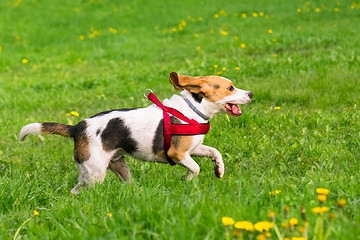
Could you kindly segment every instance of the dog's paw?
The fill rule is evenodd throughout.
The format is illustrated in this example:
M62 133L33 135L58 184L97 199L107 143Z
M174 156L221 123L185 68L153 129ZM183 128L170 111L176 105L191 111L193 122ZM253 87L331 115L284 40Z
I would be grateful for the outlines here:
M216 163L214 168L215 174L218 178L222 178L224 174L224 165L222 164L218 164Z

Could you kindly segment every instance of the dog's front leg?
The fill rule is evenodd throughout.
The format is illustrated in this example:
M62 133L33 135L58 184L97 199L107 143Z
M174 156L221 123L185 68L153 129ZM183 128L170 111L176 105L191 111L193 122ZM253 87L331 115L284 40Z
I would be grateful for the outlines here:
M191 179L199 174L200 170L200 168L198 164L191 158L190 154L186 152L187 153L170 152L170 155L168 151L168 156L174 161L178 164L188 169L188 172L186 176L184 177L188 180L192 180Z
M193 151L191 154L191 156L202 157L207 157L211 158L215 165L214 168L215 174L218 178L222 178L224 174L224 164L223 162L221 153L215 148L204 145L200 145L200 146L193 150Z

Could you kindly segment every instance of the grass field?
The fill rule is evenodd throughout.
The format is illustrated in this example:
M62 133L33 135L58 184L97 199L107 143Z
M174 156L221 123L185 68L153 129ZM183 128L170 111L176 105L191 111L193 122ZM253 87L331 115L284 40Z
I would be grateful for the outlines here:
M360 33L360 1L264 1L197 1L189 0L177 1L43 0L2 0L0 6L0 239L140 239L225 239L227 230L232 231L234 227L225 228L221 220L225 216L254 223L269 220L268 213L273 210L276 214L276 226L288 237L301 235L297 232L304 224L299 208L304 205L309 223L309 240L317 236L316 224L319 216L311 210L319 205L315 188L325 188L331 190L324 205L336 214L333 220L325 220L325 229L331 229L329 239L360 239ZM235 119L220 115L211 120L211 129L205 140L205 144L216 147L223 155L226 168L224 178L216 179L211 161L204 158L196 159L202 169L199 176L191 182L181 180L186 171L183 167L141 162L127 158L135 183L120 183L114 174L109 173L103 184L75 196L69 192L77 182L77 170L71 158L73 145L72 140L56 136L30 137L23 143L18 143L18 133L23 125L33 122L51 121L69 123L68 112L77 111L81 116L70 118L74 123L104 110L127 107L144 107L150 104L143 96L144 89L151 88L161 100L176 92L168 81L168 75L172 70L185 75L219 75L232 79L236 86L254 92L254 102L242 107L243 116ZM281 223L290 220L282 217L285 206L289 206L288 218L297 218L299 223L295 230L281 227ZM346 205L341 209L336 208L337 199L346 199ZM277 239L276 232L271 228L271 239ZM274 196L268 192L282 191ZM254 231L254 239L261 233ZM320 215L327 219L328 212Z

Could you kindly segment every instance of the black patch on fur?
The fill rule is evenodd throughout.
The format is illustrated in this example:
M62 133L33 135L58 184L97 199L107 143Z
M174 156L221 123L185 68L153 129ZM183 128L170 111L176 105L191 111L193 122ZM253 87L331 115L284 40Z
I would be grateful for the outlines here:
M125 112L137 109L135 108L126 108L122 109L118 109L106 111L98 113L90 117L91 118L93 118L105 115L115 111L121 112Z
M193 99L199 103L201 103L203 98L198 94L192 93L191 93L193 98L195 98Z
M220 87L220 85L216 84L215 84L212 86L216 89L219 89Z
M100 134L101 130L99 128L96 132L96 136L98 136Z
M81 135L85 134L85 131L87 127L87 123L84 121L82 121L77 124L73 126L72 127L70 131L70 134L74 139L77 138Z
M154 136L152 149L154 154L156 154L161 151L164 150L164 120L162 119L159 123ZM181 121L177 118L173 116L171 116L170 119L171 123L174 124L181 124ZM175 144L178 142L176 136L174 135L172 135L171 140L171 144Z
M106 151L109 151L117 149L122 149L128 153L130 154L134 152L138 149L138 143L132 138L131 137L131 132L127 126L125 125L123 120L119 118L114 118L109 121L106 127L102 133L101 132L101 136L103 147Z

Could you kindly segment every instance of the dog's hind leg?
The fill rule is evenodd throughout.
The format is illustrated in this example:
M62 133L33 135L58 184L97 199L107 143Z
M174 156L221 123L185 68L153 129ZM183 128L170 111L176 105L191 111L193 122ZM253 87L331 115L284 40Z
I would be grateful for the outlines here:
M110 160L109 164L108 168L117 175L121 182L122 181L131 181L132 179L128 165L127 165L125 157L122 155L117 157Z
M211 158L215 165L214 168L215 174L218 178L222 178L224 174L224 164L223 162L221 153L215 148L204 145L200 145L200 146L193 150L193 151L191 154L191 156L202 157L207 157Z

